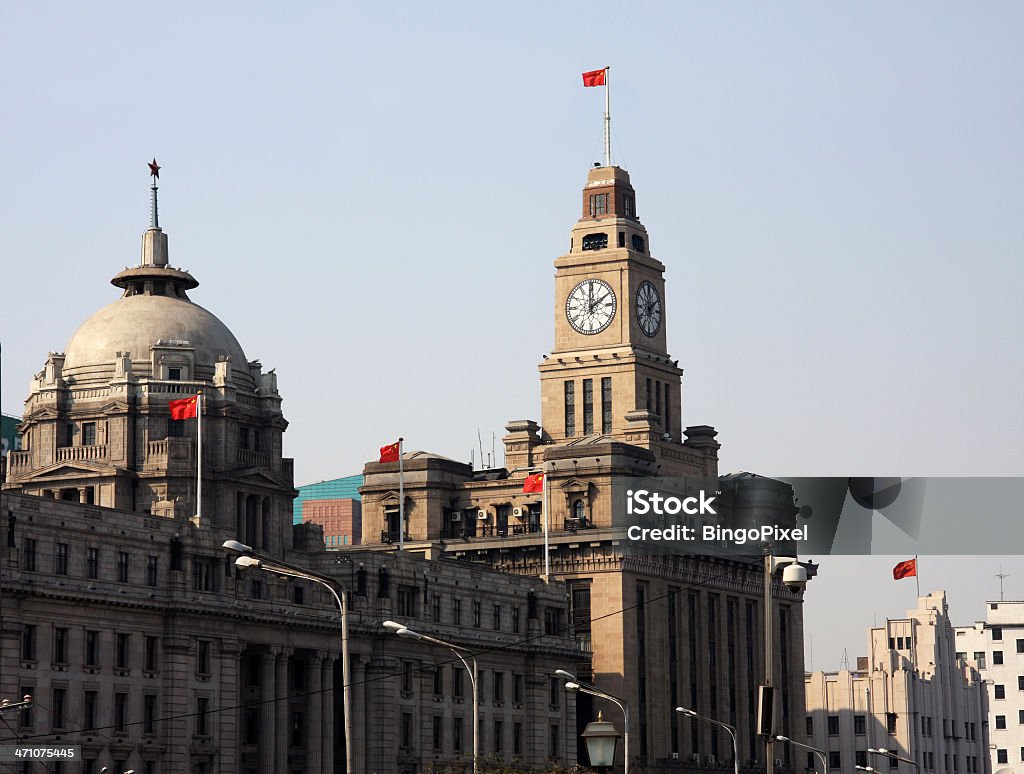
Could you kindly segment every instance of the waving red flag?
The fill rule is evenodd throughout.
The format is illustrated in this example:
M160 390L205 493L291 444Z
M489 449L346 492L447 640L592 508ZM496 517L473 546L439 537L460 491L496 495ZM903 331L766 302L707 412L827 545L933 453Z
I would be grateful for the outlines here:
M171 400L168 405L170 410L171 418L175 420L180 420L197 417L197 409L198 395L181 399Z
M606 84L606 68L582 73L583 85L586 87L591 87L602 86Z
M535 493L544 491L543 490L544 473L534 473L527 477L524 482L523 489L523 493Z
M396 443L380 447L380 455L379 462L382 463L394 462L399 461L400 451L400 442L394 442Z
M913 577L917 575L916 558L898 563L893 569L893 576L894 580L899 580L908 577Z

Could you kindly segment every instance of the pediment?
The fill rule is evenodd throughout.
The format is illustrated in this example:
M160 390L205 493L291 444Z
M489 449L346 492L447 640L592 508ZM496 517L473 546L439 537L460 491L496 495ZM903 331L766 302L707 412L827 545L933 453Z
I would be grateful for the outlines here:
M246 471L232 476L232 480L245 484L258 487L289 488L286 483L262 470L258 469L250 469Z
M74 464L58 463L51 466L45 467L33 472L32 479L58 479L73 478L87 476L94 476L98 474L109 474L110 469L104 466L90 466L86 463Z
M114 400L105 404L100 408L99 412L105 415L114 415L126 413L129 408L127 402L119 400Z
M37 410L30 415L25 417L25 421L29 423L43 421L49 421L59 419L59 414L56 408L52 406L47 406Z
M591 486L591 482L576 476L573 476L557 484L558 489L566 491L582 491L586 490Z
M400 496L398 490L389 490L376 497L377 501L385 505L393 505L397 507L400 502Z

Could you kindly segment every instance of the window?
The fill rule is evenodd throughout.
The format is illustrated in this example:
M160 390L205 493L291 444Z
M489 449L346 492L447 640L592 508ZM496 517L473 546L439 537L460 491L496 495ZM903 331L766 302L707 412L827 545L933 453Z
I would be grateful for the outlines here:
M400 747L407 749L412 748L413 736L413 714L408 712L403 712L401 720L401 728Z
M618 247L625 247L625 232L620 231L618 234Z
M70 447L74 445L75 426L74 423L70 423L65 426L64 438L64 442L63 446Z
M1024 639L1016 639L1016 653L1024 653Z
M90 579L98 579L99 559L99 548L91 547L87 549L87 577Z
M1004 663L1003 656L1003 652L1000 650L992 652L992 660L994 665L1001 665Z
M195 732L197 736L205 736L209 735L208 713L209 707L209 698L205 697L198 697L196 705Z
M401 585L398 587L397 600L397 614L401 617L415 617L415 589L410 586Z
M30 538L26 538L23 543L23 551L22 566L24 570L31 571L36 571L36 556L37 540Z
M458 667L453 666L452 671L452 695L454 699L461 700L464 698L463 676L464 670Z
M34 727L34 716L33 707L31 706L19 711L18 723L21 728L28 728L30 729ZM19 691L19 696L31 695L35 695L35 687L22 685Z
M145 636L144 663L144 669L149 672L155 672L158 668L158 655L159 639L155 636Z
M520 629L521 625L520 620L520 609L517 605L512 608L512 633L520 633Z
M978 668L979 669L986 669L986 654L983 652L975 652L973 655Z
M168 380L175 381L180 381L182 373L180 366L175 368L168 368Z
M859 750L855 752L855 756L856 766L866 767L868 765L867 758L867 752L865 751Z
M147 585L153 587L157 586L158 580L158 557L154 555L149 555L147 558L146 581Z
M472 606L473 624L474 628L481 628L481 603L474 599Z
M594 233L583 236L582 251L605 249L608 245L608 237L607 233Z
M997 762L1000 764L1004 764L1008 762L1008 751L1005 749L997 749Z
M404 694L411 694L413 690L413 674L414 666L412 662L406 661L402 661L402 682L401 689Z
M54 632L54 648L53 652L52 663L57 664L68 664L68 629L63 627L55 627Z
M566 437L574 437L576 433L575 416L575 383L567 380L564 384L564 401L565 433Z
M1005 699L1005 686L997 683L994 687L994 699Z
M435 665L433 672L433 694L436 696L443 696L444 692L443 683L444 685L444 667L441 665Z
M493 726L493 749L494 753L500 753L503 748L503 721L495 718Z
M612 381L611 377L602 377L601 382L602 418L602 434L608 434L612 432Z
M549 736L548 757L556 760L560 754L560 747L559 743L560 739L560 728L558 724L551 724L549 731Z
M301 584L297 583L292 588L292 602L297 605L304 605L304 588Z
M992 641L1002 641L1002 627L994 627L991 629L992 637Z
M631 218L635 216L635 208L634 199L632 196L624 194L622 198L624 216Z
M1018 690L1024 691L1024 675L1019 675L1017 679L1018 681Z
M203 675L207 675L211 674L211 644L209 641L199 640L197 650L197 673Z
M897 713L887 713L887 734L897 734Z
M590 211L591 218L603 215L608 214L609 210L609 193L602 193L600 194L593 194L589 197Z
M632 249L637 252L644 253L645 251L645 245L643 237L636 234L631 235L631 241Z
M124 670L128 668L130 635L125 633L117 633L115 643L115 668Z
M167 437L171 438L172 437L176 438L185 437L185 424L186 420L180 419L168 419L168 426Z
M561 685L560 682L560 678L554 677L549 677L549 706L554 709L560 708Z
M99 667L99 662L98 657L100 632L96 630L87 630L85 634L85 656L84 667Z
M86 690L83 696L83 731L95 728L96 724L96 713L98 694L96 691Z
M504 673L496 671L493 674L492 686L493 700L496 704L504 701Z
M127 714L128 694L124 692L115 692L114 715L114 721L115 731L120 732L125 732L127 721Z
M54 573L60 575L68 575L68 543L56 543L55 550L55 556Z
M147 734L151 734L155 732L156 703L157 697L152 694L146 694L144 698L143 733Z
M522 755L523 745L523 730L522 723L517 722L513 724L513 743L512 748L513 755L517 756Z
M437 594L432 595L431 608L431 617L433 622L437 623L441 622L441 596Z
M117 568L117 578L119 582L127 583L129 579L129 556L128 552L118 551Z
M995 725L996 729L1004 730L1007 727L1005 715L995 715Z
M492 628L496 631L501 631L501 605L495 604L492 611Z
M839 751L829 751L829 767L832 769L839 770L841 767L841 757Z
M839 717L835 715L831 715L827 717L828 733L831 736L837 736L839 733Z
M813 717L809 715L806 718L806 734L809 738L813 737Z
M583 379L583 435L592 435L594 431L594 406L593 383L593 379Z
M463 752L463 718L459 717L453 718L453 750L456 752Z
M36 660L36 641L37 629L36 625L24 625L22 630L21 649L22 660L27 661L32 661Z
M52 693L51 714L51 728L55 730L64 728L65 724L66 700L67 692L65 688L54 688Z
M82 426L82 446L91 446L96 444L96 422L84 422Z
M244 426L239 428L239 449L248 450L250 446L249 433L249 428Z
M432 746L434 751L439 752L443 749L443 716L433 716L432 721Z

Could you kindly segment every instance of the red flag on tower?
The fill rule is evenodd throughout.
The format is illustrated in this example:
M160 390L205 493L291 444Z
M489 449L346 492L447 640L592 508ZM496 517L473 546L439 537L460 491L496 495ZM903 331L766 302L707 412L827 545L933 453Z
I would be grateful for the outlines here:
M396 443L380 447L380 455L379 462L382 463L394 462L399 461L400 453L400 442L394 442Z
M181 399L171 400L168 405L172 419L176 420L180 420L197 417L197 410L198 396L196 395Z
M544 491L543 490L544 473L535 473L528 476L524 481L523 490L524 493L535 493Z
M894 580L899 580L908 577L917 577L917 559L915 558L910 560L906 560L897 564L893 569L893 576Z
M582 73L583 83L584 87L591 87L602 86L606 84L606 68Z

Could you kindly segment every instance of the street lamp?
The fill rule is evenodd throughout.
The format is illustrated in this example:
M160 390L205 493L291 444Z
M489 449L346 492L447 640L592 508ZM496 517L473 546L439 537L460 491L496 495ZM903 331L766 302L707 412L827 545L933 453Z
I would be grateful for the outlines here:
M572 692L578 691L605 699L614 703L622 710L624 717L623 746L624 752L624 772L628 772L629 764L629 715L628 706L625 700L604 691L591 684L582 681L570 672L560 669L555 671L555 675L561 677L567 681L564 686L565 690Z
M770 547L765 549L763 565L764 571L764 609L765 631L764 647L765 657L764 682L761 692L761 706L759 710L759 730L766 738L766 774L773 774L772 740L775 736L774 719L775 699L773 684L773 648L774 608L771 595L772 580L778 569L785 568L782 578L783 584L790 589L798 591L805 589L808 576L806 568L799 564L797 557L773 556Z
M251 547L234 540L227 540L221 545L226 551L242 554L235 559L235 565L240 568L253 568L265 571L276 575L295 578L317 584L329 591L338 606L341 619L341 648L343 691L343 708L344 722L343 731L345 747L345 773L349 774L353 773L352 758L353 754L351 740L351 690L349 670L349 647L347 593L344 589L341 595L337 593L331 579L317 575L278 561L254 556Z
M459 659L470 676L473 695L473 718L472 723L473 745L473 773L477 774L479 745L478 734L478 705L479 701L478 688L478 666L475 654L468 649L437 638L414 631L402 624L392 621L384 621L383 626L390 631L401 637L418 640L446 647ZM471 661L472 667L466 660L467 655Z
M856 765L854 768L857 770L868 772L875 774L881 774L879 771L870 766L866 766Z
M913 766L920 772L920 766L915 760L901 756L894 751L883 748L870 748L866 751L870 754L884 756Z
M799 742L782 735L776 735L774 739L792 744L810 751L814 753L822 762L824 774L829 774L829 770L827 758L824 750Z
M603 720L600 711L597 720L589 723L581 735L585 741L591 766L598 768L610 768L614 765L615 749L618 737L619 736L613 724Z
M723 728L727 731L731 738L734 755L734 774L739 774L739 759L736 732L734 727L723 722L719 721L700 715L694 710L682 707L676 707L675 711L684 716L705 721Z

